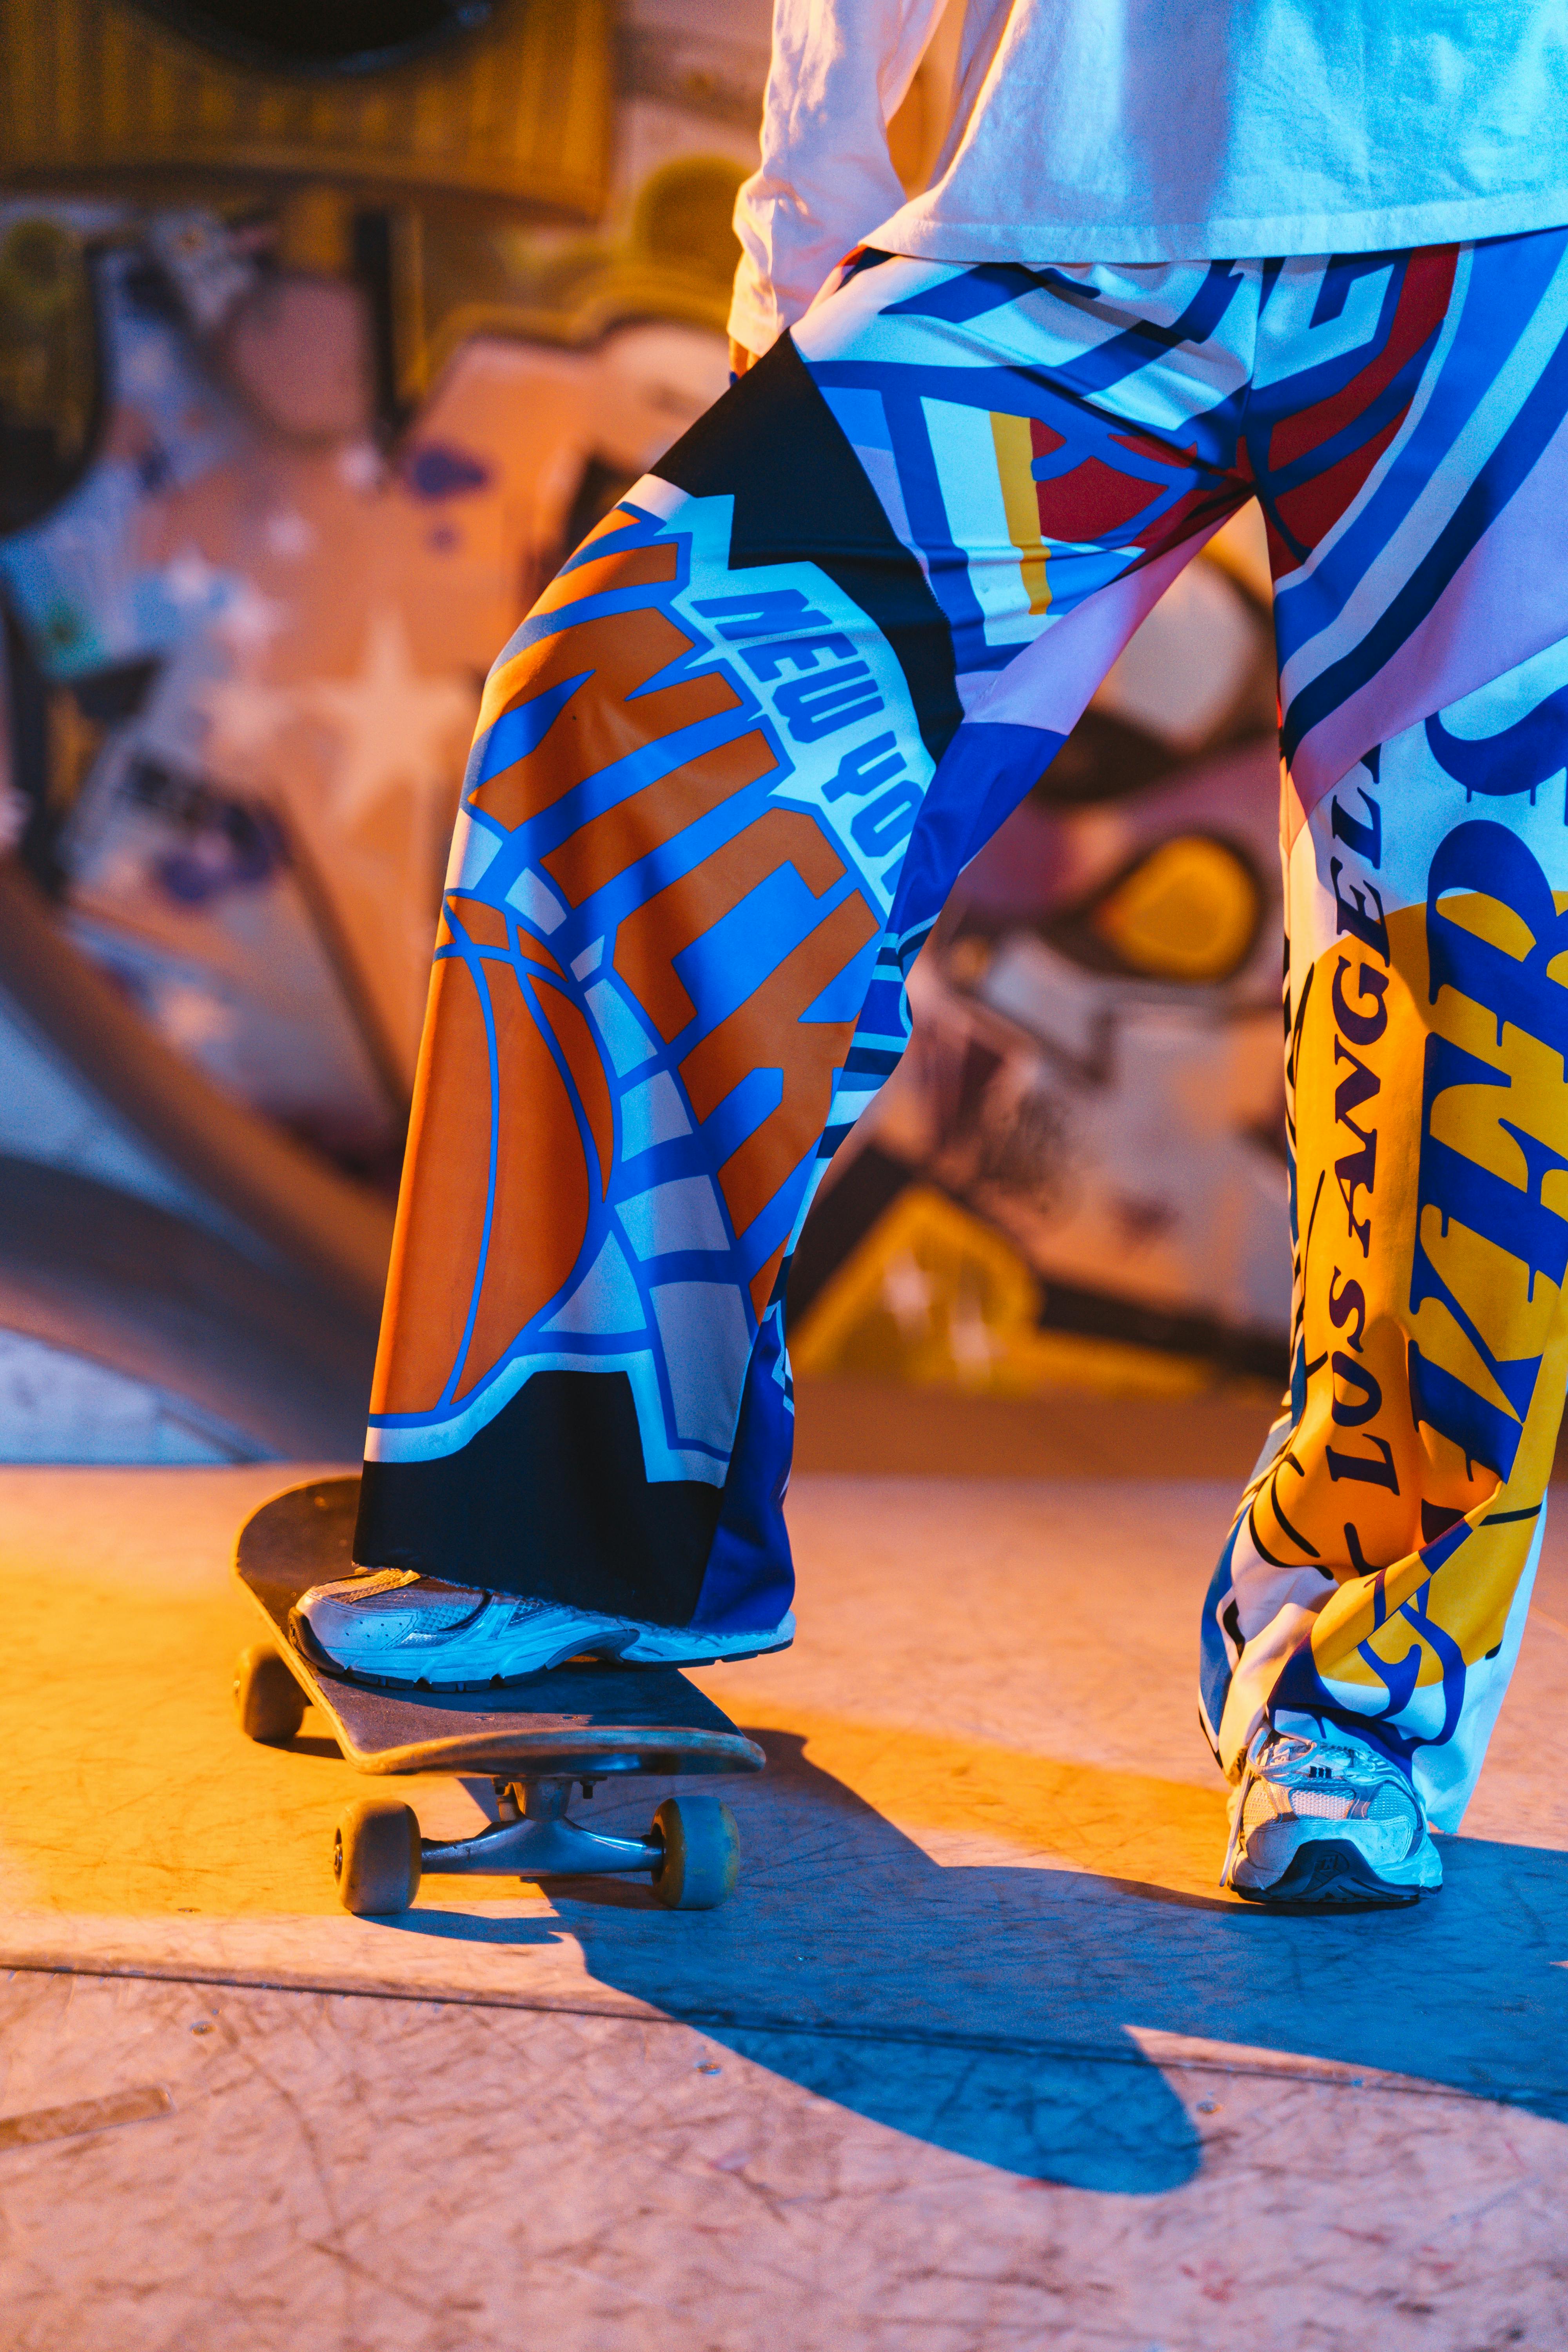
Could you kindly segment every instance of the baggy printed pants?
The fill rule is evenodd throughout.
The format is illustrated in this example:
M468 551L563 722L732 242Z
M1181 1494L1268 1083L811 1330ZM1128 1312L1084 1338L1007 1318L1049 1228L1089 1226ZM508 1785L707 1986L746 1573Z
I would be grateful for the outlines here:
M504 649L486 689L448 871L372 1409L355 1558L652 1620L738 1631L775 1625L793 1591L783 1511L793 1412L782 1309L791 1249L828 1157L895 1065L909 1034L904 980L959 871L1039 778L1121 648L1185 562L1253 494L1269 527L1281 685L1296 1287L1291 1403L1226 1547L1203 1619L1205 1719L1229 1770L1268 1707L1353 1718L1412 1768L1441 1826L1462 1811L1518 1643L1568 1364L1562 1289L1568 1260L1568 625L1561 521L1568 503L1568 231L1348 258L1024 270L854 254L807 316L596 528Z

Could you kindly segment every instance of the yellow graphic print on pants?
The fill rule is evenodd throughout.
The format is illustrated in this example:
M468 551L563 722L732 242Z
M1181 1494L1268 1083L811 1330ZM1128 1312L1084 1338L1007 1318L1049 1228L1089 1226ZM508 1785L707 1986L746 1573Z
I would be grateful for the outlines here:
M1295 1291L1292 1395L1247 1495L1204 1612L1204 1706L1221 1764L1234 1776L1265 1709L1281 1729L1325 1714L1349 1721L1409 1767L1436 1828L1458 1826L1516 1656L1543 1530L1547 1486L1568 1376L1568 830L1563 800L1568 646L1556 646L1381 747L1302 819L1286 786L1287 1058L1294 1140Z

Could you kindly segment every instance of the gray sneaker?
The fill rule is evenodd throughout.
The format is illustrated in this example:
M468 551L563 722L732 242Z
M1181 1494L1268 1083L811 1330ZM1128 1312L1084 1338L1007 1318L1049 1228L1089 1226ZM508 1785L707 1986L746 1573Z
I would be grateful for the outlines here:
M745 1659L789 1646L795 1626L790 1612L774 1628L731 1633L657 1625L549 1601L460 1587L407 1570L380 1570L318 1586L303 1594L290 1613L290 1632L298 1646L314 1662L364 1681L447 1690L471 1690L506 1684L584 1655L634 1664L690 1666Z
M1339 1725L1323 1725L1317 1738L1263 1727L1254 1739L1239 1785L1231 1797L1231 1833L1220 1882L1247 1900L1267 1904L1346 1908L1410 1904L1442 1884L1441 1864L1418 1800L1406 1776L1385 1755Z

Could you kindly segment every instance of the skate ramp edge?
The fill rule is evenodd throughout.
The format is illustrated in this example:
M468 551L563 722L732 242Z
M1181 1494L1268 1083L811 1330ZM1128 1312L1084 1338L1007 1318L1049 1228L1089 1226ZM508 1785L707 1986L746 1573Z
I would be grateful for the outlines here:
M68 1461L226 1461L359 1454L393 1221L391 1202L332 1168L223 1093L163 1042L58 929L35 884L13 861L0 861L0 1005L17 1060L18 1093L0 1123L0 1459Z

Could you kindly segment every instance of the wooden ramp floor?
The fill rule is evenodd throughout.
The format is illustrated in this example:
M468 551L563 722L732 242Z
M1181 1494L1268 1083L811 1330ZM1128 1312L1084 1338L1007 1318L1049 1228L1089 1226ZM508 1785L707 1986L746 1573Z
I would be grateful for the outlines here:
M520 2343L677 2352L1173 2352L1244 2344L1279 2352L1395 2352L1568 2343L1568 1544L1549 1533L1537 1608L1482 1787L1436 1903L1357 1919L1271 1919L1217 1893L1225 1796L1193 1726L1194 1617L1234 1491L1222 1483L802 1478L792 1496L803 1632L794 1652L701 1679L770 1755L762 1778L715 1782L741 1817L746 1865L735 1900L715 1914L663 1913L637 1885L428 1880L402 1919L359 1922L337 1909L328 1864L332 1821L355 1780L313 1714L288 1750L247 1746L228 1720L228 1662L255 1625L226 1566L235 1526L282 1478L272 1471L0 1472L0 2185L7 2351L513 2352ZM437 1777L406 1783L431 1834L455 1835L481 1818L489 1782ZM657 1782L625 1795L644 1817Z

